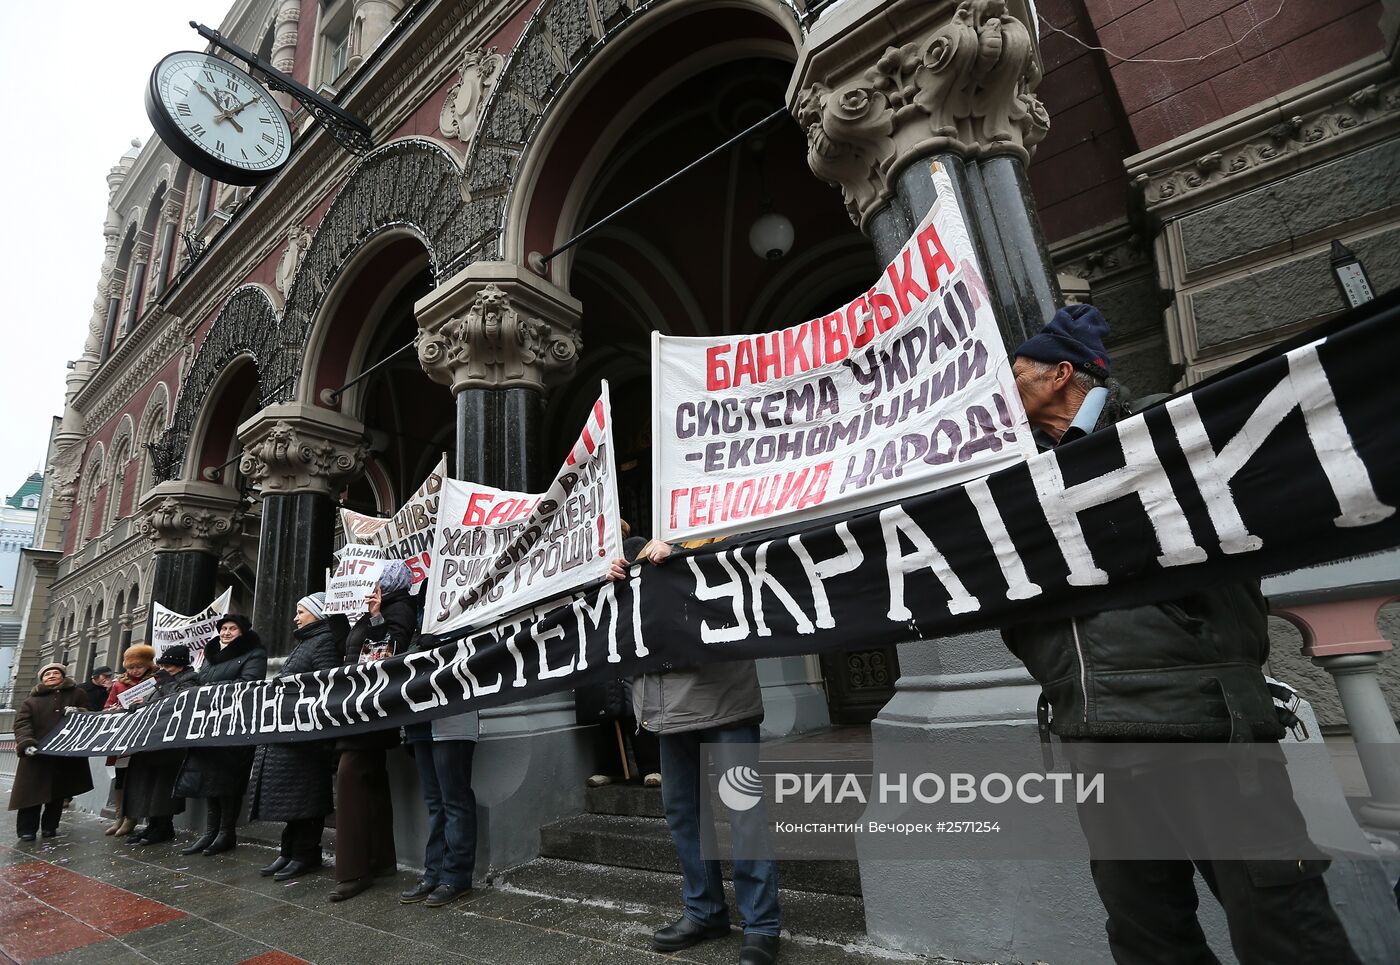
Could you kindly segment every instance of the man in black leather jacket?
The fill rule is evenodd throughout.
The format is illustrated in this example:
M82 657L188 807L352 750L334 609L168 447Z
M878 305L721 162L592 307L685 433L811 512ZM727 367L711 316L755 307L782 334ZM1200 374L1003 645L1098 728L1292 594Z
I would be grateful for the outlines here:
M1005 627L1002 638L1041 686L1042 739L1052 732L1067 741L1144 742L1274 742L1284 734L1261 669L1268 655L1267 608L1257 584L1220 584L1164 602ZM1226 911L1233 947L1240 962L1357 962L1320 877L1327 866L1300 830L1298 860L1091 860L1091 875L1108 914L1107 931L1111 950L1118 963L1216 962L1196 919L1195 872L1199 873ZM1093 306L1077 305L1060 310L1046 328L1014 351L1013 373L1031 426L1053 447L1108 427L1127 415L1120 385L1109 377L1109 360L1102 343L1109 325ZM1142 807L1131 816L1139 835L1184 843L1196 838L1192 820L1217 808L1255 809L1233 778L1209 784L1190 774L1187 781L1221 789L1201 812L1153 804L1165 776L1148 768L1119 771L1120 789ZM1081 812L1093 855L1098 838L1093 818Z

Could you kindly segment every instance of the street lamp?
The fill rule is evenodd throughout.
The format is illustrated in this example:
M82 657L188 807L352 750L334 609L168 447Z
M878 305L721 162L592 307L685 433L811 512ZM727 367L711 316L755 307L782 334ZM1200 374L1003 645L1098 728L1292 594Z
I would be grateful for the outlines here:
M1332 272L1344 301L1349 308L1354 308L1373 299L1374 293L1364 268L1353 252L1338 241L1333 239L1331 246L1330 262Z

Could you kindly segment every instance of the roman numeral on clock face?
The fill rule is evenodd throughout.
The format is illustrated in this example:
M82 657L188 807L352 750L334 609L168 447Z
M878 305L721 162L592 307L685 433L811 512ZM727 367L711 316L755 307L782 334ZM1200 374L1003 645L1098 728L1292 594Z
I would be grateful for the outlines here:
M200 137L203 137L206 132L205 128L201 124L195 123L190 128L191 132Z
M271 135L267 133L263 133L261 138L265 141L270 144L276 144L275 138Z
M216 151L222 154L226 152L225 145L221 140L216 140L215 147Z
M191 116L192 110L188 103L181 102L177 106L177 112L182 116Z

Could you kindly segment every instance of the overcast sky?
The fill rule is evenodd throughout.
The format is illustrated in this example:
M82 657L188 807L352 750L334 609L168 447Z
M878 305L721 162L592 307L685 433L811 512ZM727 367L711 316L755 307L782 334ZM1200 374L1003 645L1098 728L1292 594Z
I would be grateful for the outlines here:
M62 413L67 361L81 355L101 269L107 193L105 176L136 136L144 143L153 135L142 104L144 85L154 64L168 51L204 48L204 42L187 24L192 19L217 27L233 0L141 0L136 4L99 0L46 0L36 3L0 0L0 113L7 145L0 153L0 208L6 221L0 235L0 291L4 291L0 378L0 498L14 492L29 473L42 467L52 417Z

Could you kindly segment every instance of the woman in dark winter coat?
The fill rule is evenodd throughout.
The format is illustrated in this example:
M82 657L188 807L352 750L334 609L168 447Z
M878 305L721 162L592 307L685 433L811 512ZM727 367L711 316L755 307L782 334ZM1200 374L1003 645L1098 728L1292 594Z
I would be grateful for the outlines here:
M252 769L249 817L255 820L284 821L279 858L260 870L260 874L286 881L321 866L321 834L326 815L334 809L330 777L333 767L332 747L328 742L264 743L257 748ZM336 622L324 617L325 593L316 593L303 598L296 607L294 638L297 642L280 669L279 677L330 669L342 664L345 637Z
M202 853L208 857L236 847L236 827L255 751L253 746L230 747L197 747L187 752L176 785L176 793L187 798L203 798L206 805L206 831L180 853L186 855ZM267 667L267 654L246 616L227 613L217 625L218 636L205 646L203 667L197 675L200 686L264 680Z
M385 753L400 742L396 727L338 739L335 747L340 753L336 776L336 887L329 897L332 902L351 898L367 889L375 877L396 872L392 808ZM368 599L369 611L353 625L346 642L346 662L350 664L368 663L408 651L417 623L416 602L410 594L411 574L403 561L388 561Z
M39 683L18 709L13 725L18 763L8 809L17 811L17 833L20 840L33 841L41 826L43 837L51 838L56 835L65 799L91 790L93 786L87 759L80 757L59 757L38 755L38 744L52 731L59 727L65 715L73 709L86 709L85 696L69 677L63 664L51 663L40 668Z
M175 784L184 756L183 750L144 751L132 756L125 784L125 807L128 813L145 817L147 822L145 827L127 838L128 842L138 845L149 845L169 841L174 837L173 816L184 812L185 800L175 793ZM190 666L191 658L188 646L176 644L167 646L156 658L155 691L145 702L153 702L197 686L197 675Z

